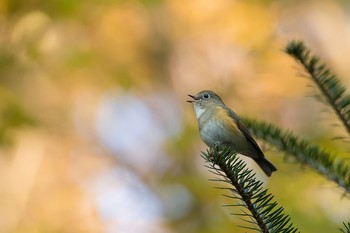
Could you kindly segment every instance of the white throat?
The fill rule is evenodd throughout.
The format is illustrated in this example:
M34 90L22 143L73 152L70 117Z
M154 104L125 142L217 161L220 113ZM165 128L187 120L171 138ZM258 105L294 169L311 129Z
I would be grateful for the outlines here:
M205 108L204 108L197 104L194 104L194 109L197 119L199 119L201 115L205 112Z

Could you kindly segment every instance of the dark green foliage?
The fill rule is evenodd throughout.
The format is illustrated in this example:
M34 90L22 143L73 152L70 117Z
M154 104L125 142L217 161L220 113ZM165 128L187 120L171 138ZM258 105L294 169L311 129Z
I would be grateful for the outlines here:
M15 100L6 100L8 101L3 101L3 106L0 110L0 145L5 145L10 143L12 139L11 134L11 132L15 129L26 126L32 126L38 123L37 122L37 121L25 111L21 105Z
M242 120L252 134L253 133L257 138L264 140L278 149L294 157L299 163L307 165L345 189L349 193L350 191L350 168L347 162L337 157L333 153L329 152L322 148L296 136L290 131L285 131L269 123L261 122L246 118L242 118Z
M206 153L202 153L202 156L209 165L205 166L215 175L220 177L212 180L231 184L234 187L223 187L219 189L229 190L231 195L224 195L236 201L235 203L225 206L232 207L238 207L241 209L241 213L233 214L240 217L245 222L250 224L242 227L260 232L269 233L275 232L281 233L298 232L298 229L294 227L290 221L290 216L283 214L283 207L278 207L277 202L273 200L274 196L266 191L268 190L263 188L263 182L257 180L253 171L247 168L244 161L239 158L236 153L228 148L216 148L210 148ZM243 210L244 208L248 210Z
M345 93L347 88L343 85L342 85L337 76L330 71L326 66L326 65L321 62L319 58L310 54L310 50L300 41L292 41L286 46L285 52L295 58L303 67L307 73L309 78L313 81L321 93L321 95L325 101L334 111L339 119L346 130L349 135L350 133L350 95Z
M5 106L1 112L1 124L8 128L15 128L27 125L32 125L36 123L36 121L30 116L26 113L22 106L19 105L19 103L12 101L7 101Z
M339 228L340 231L344 233L350 233L350 222L347 223L343 222L344 228Z

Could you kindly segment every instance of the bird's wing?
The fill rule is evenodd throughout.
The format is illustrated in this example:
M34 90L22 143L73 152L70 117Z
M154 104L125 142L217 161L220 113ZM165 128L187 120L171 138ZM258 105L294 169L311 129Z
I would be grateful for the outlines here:
M238 128L243 134L249 142L251 142L254 147L260 155L261 157L265 157L261 149L249 131L246 127L240 120L238 116L230 109L227 108L226 110L227 110L231 118L232 117L234 119L237 124Z

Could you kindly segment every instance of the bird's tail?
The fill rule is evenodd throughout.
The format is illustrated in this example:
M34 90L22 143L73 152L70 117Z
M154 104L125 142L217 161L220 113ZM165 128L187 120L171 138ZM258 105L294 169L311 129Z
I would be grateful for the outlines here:
M272 173L273 172L277 171L277 168L270 162L264 157L262 158L254 158L254 160L260 167L264 172L266 175L270 177Z

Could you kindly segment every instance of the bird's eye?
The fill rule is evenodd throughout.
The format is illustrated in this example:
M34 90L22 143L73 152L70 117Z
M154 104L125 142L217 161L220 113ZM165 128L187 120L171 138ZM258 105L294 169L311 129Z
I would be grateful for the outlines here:
M211 96L209 94L205 94L204 93L203 98L207 99Z

